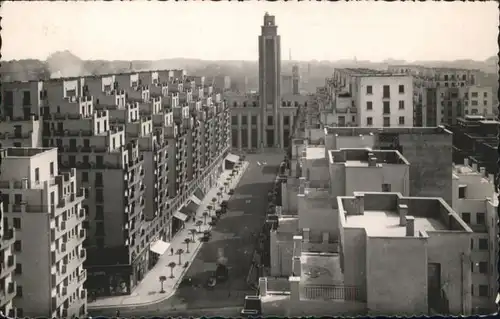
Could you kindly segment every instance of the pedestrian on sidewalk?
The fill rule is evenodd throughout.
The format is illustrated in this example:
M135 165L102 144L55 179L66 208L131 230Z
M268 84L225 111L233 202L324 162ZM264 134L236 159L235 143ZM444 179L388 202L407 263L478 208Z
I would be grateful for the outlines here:
M174 249L172 247L170 250L172 257L174 253Z

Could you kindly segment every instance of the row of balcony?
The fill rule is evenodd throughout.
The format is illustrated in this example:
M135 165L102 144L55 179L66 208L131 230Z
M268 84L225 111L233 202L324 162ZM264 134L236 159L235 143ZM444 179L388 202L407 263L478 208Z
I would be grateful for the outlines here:
M10 274L15 270L16 266L16 256L14 255L10 255L6 258L6 260L4 256L1 257L0 262L0 278L4 278Z

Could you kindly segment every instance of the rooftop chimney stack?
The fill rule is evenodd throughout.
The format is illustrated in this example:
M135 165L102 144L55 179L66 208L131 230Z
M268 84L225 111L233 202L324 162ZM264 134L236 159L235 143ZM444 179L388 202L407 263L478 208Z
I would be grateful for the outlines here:
M371 157L369 157L368 161L369 167L375 167L377 164L377 158L373 156Z
M407 224L407 220L408 206L405 204L399 204L398 207L398 211L400 218L400 226L404 226Z
M487 177L486 171L485 167L480 167L479 170L482 177Z
M414 224L415 218L412 216L406 216L406 236L409 237L414 237L415 235L415 229Z
M364 207L364 194L360 193L356 194L355 195L355 203L357 211L357 215L363 215L364 213L365 208Z

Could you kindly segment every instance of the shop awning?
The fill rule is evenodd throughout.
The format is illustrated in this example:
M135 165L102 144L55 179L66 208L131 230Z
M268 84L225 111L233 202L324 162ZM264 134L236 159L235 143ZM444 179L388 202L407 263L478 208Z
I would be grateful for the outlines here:
M239 156L229 153L226 157L225 159L229 161L234 163L238 163L239 161Z
M151 251L160 255L163 255L168 248L170 247L170 243L165 242L161 240L157 240L157 241L151 244L150 247L150 251Z
M205 194L202 189L203 188L198 187L198 189L197 187L194 193L195 196L200 199L204 198Z
M187 216L196 214L199 205L194 202L193 200L189 200L185 205L181 207L180 212L186 214Z
M195 203L195 204L199 206L201 204L201 200L196 196L195 195L191 195L190 200Z
M173 216L178 219L184 222L185 221L186 221L188 217L187 215L183 213L178 211L179 212L175 212Z

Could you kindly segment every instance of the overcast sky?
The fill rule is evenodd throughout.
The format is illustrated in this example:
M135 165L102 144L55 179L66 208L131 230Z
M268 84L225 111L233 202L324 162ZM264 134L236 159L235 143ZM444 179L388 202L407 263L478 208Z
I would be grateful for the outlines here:
M322 2L286 2L269 3L253 1L244 3L230 2L127 2L41 2L9 2L2 3L2 59L45 58L53 52L67 49L83 59L148 60L179 57L212 60L256 60L258 49L257 38L265 11L275 16L281 38L282 58L288 60L290 48L293 60L335 60L355 57L359 60L381 61L388 58L409 60L439 60L470 59L482 60L497 53L498 5L495 1L467 3L458 2L448 3L425 2L421 3L347 2L332 3Z

